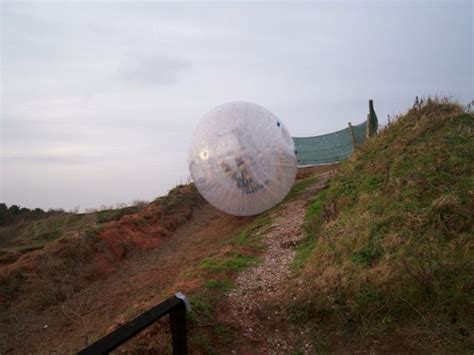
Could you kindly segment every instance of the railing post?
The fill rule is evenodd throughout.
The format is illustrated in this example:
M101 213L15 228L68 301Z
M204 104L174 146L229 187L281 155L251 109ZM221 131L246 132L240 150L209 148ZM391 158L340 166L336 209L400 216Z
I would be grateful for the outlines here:
M191 311L191 306L188 299L181 293L179 292L164 301L103 337L79 352L78 355L90 355L107 354L118 347L167 314L169 314L173 348L173 354L178 355L187 355L186 311Z
M185 303L182 299L181 302L170 311L169 316L171 333L172 337L173 355L187 355L187 340L186 307Z

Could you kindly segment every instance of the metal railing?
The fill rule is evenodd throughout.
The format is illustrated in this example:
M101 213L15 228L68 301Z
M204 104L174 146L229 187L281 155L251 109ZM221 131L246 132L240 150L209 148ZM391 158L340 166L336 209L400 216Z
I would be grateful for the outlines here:
M132 320L121 326L117 329L104 337L98 340L78 353L80 355L107 354L121 345L158 320L169 313L170 326L173 350L173 355L180 355L187 354L187 339L186 316L186 311L190 311L190 305L186 297L179 292L176 295L171 297Z

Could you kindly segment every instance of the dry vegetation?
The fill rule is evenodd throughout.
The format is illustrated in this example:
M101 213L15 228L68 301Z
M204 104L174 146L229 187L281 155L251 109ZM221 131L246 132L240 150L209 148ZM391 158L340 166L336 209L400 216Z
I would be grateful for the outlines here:
M2 228L0 232L3 236L2 246L11 250L28 247L9 262L4 259L4 264L0 270L0 321L8 323L13 315L13 309L19 310L23 307L40 312L51 306L65 302L70 296L83 289L96 280L106 277L115 270L122 260L132 254L160 245L162 238L167 236L191 218L194 206L202 199L192 185L175 187L167 196L158 199L137 211L137 207L103 211L90 214L62 214L45 219Z
M20 215L15 222L0 226L0 264L7 264L13 262L23 255L35 250L41 249L51 242L60 238L69 233L83 231L96 225L118 220L126 215L138 213L144 206L131 206L118 209L110 209L98 211L91 213L70 213L62 211L43 212L24 217Z
M473 347L474 305L473 201L474 116L455 103L429 99L424 103L415 105L411 110L358 149L350 159L342 165L338 176L324 193L317 195L309 207L306 219L306 242L301 245L295 265L300 268L300 279L304 279L305 287L295 286L295 300L287 303L292 323L313 325L315 348L321 350L377 349L382 351L395 348L399 351L467 351Z

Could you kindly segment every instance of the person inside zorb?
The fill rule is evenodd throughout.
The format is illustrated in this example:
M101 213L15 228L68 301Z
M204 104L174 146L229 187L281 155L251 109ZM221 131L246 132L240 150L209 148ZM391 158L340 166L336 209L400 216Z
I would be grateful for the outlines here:
M277 117L259 105L243 102L233 102L216 107L203 117L195 131L189 151L189 170L198 190L207 201L222 211L236 215L252 215L260 213L274 206L284 198L291 188L294 182L297 166L293 142L288 131Z
M252 172L251 165L253 161L252 154L242 155L238 153L244 151L243 147L247 147L247 150L251 153L255 148L248 142L243 142L243 139L246 135L239 133L237 129L233 132L238 141L238 145L241 149L234 153L234 168L227 161L221 161L221 167L225 175L231 178L236 183L236 187L246 193L254 193L263 188L270 183L270 180L266 180L263 184L255 180Z
M265 187L265 185L257 182L253 179L252 175L248 168L246 167L245 160L240 157L236 157L235 161L238 171L233 171L231 167L226 163L222 161L221 165L226 175L231 177L236 183L237 188L242 189L246 193L254 193L259 190ZM266 184L270 183L267 179Z

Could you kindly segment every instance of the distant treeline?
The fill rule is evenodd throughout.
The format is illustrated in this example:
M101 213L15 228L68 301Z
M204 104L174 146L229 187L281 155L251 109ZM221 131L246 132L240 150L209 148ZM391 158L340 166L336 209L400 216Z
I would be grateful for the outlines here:
M46 211L40 208L30 209L25 207L21 207L17 205L12 205L9 207L4 203L0 203L0 226L6 226L22 222L36 220L48 217L59 214L65 213L65 211L61 209L50 209Z

